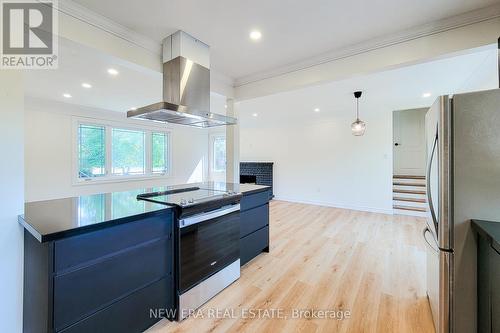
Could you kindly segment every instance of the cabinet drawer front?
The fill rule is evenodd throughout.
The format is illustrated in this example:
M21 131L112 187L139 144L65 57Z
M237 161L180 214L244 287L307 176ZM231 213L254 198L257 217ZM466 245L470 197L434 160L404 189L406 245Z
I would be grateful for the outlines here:
M269 200L269 190L264 191L253 194L243 196L241 200L241 211L249 210L250 209L266 204Z
M170 234L172 226L172 211L167 211L166 213L123 224L76 236L61 240L55 242L55 268L56 272L111 254L152 239L163 237Z
M133 291L162 278L171 273L172 261L171 240L164 239L159 241L155 241L130 250L113 257L105 259L99 263L58 276L54 277L54 324L57 329L61 329L102 308Z
M240 237L243 237L268 225L269 223L269 204L265 204L265 205L248 210L240 213L241 218L240 231Z
M241 265L243 265L261 253L265 248L269 246L269 227L265 227L245 237L240 240L240 255Z
M170 290L171 282L170 276L148 286L140 290L85 319L60 332L69 333L109 333L138 332L142 332L154 324L161 319L154 316L157 309L167 309L171 307L171 299L172 291Z

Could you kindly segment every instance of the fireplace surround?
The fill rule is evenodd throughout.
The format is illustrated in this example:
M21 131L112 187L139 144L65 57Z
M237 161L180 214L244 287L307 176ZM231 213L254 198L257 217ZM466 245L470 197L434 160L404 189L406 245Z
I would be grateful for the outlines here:
M266 185L271 187L271 197L274 197L273 192L273 162L240 162L240 183L251 183L259 185Z

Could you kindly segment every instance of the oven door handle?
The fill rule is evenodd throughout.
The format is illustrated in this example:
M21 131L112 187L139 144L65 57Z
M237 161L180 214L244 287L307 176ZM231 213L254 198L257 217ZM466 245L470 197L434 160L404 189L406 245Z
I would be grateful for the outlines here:
M212 219L220 217L240 210L240 204L236 204L229 207L228 206L215 210L205 213L199 214L179 220L179 227L182 228L199 223Z

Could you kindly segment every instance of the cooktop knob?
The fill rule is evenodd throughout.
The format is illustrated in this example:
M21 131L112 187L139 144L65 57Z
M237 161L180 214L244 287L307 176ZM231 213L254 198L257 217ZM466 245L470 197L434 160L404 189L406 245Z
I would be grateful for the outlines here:
M187 203L185 199L181 199L180 202L181 205L186 205Z
M192 198L191 197L188 201L188 203L194 203L194 199Z

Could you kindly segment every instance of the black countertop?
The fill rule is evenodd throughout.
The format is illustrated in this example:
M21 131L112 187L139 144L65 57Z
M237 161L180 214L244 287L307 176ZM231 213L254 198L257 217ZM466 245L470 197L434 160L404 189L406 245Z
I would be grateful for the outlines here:
M247 195L267 190L272 187L264 185L246 184L233 183L219 182L205 182L201 183L191 184L189 185L197 186L201 188L226 191L231 191L241 193L244 195Z
M119 192L108 193L25 203L24 215L19 216L18 220L33 236L41 242L51 241L68 237L131 221L142 216L172 209L172 207L136 199L138 194L197 186L201 188L240 192L245 195L267 190L269 186L215 182L199 183L157 187Z
M472 220L472 224L474 228L479 234L487 239L490 244L496 251L500 253L500 222L489 221L477 220Z

